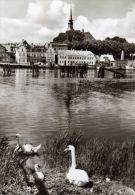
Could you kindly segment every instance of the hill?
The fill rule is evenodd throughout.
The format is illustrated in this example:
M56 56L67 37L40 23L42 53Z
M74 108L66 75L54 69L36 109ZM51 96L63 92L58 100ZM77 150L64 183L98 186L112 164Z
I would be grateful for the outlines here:
M90 42L88 43L94 42L96 41L94 37L92 36L90 32L86 32L78 30L69 30L64 33L61 33L56 37L52 40L55 42L59 42L71 44L69 43L79 43L77 44L84 42Z

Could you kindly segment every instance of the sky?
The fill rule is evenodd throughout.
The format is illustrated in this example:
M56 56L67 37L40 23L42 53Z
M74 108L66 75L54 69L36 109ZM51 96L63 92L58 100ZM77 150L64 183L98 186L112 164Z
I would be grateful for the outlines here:
M29 42L38 43L44 43L49 42L61 32L65 32L68 28L68 23L70 10L70 6L72 6L73 12L74 25L74 29L82 30L84 28L85 32L89 32L98 40L102 40L108 37L120 36L127 39L127 41L135 43L135 0L0 0L0 43L11 42L19 42L23 39L25 39Z

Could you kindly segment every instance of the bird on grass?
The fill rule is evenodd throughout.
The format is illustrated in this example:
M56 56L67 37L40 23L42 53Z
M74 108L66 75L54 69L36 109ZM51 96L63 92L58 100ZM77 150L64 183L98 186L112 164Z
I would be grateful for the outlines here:
M24 154L28 154L26 155L31 154L37 154L38 150L41 148L41 144L37 146L36 147L31 144L22 144L20 143L20 139L21 135L20 134L16 134L15 138L16 137L17 138L17 142L18 142L16 147L15 150L16 151L22 152Z
M44 182L45 181L45 177L43 173L39 170L40 166L39 164L35 164L34 168L34 172L35 171L33 175L35 179L35 181Z
M34 171L33 178L34 176L36 186L40 195L49 195L49 193L45 185L44 180L45 182L45 177L43 173L38 169L40 168L39 164L35 164L34 168L35 172Z
M89 179L89 177L86 171L80 169L76 169L76 162L75 151L75 147L73 145L69 145L64 151L71 151L71 157L72 163L67 174L66 173L66 178L69 182L70 183L74 185L76 185L80 187L92 187L93 185L93 181L92 183Z

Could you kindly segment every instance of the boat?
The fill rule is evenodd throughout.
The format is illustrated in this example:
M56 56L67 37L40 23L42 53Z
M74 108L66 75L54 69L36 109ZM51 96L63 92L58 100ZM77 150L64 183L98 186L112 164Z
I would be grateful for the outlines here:
M134 64L132 64L124 66L126 67L126 70L134 70L135 68L133 65Z

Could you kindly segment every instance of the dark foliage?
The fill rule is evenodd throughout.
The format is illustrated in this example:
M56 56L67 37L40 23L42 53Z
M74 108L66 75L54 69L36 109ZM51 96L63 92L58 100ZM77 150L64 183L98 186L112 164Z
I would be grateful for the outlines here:
M125 38L123 38L116 36L112 38L107 37L105 40L100 40L88 42L89 41L85 41L85 37L83 32L76 30L74 31L66 31L65 33L61 33L52 41L57 42L67 43L69 49L82 50L86 50L86 49L93 52L93 53L97 55L106 54L113 54L114 58L117 60L119 60L121 56L121 51L123 50L125 53L125 59L131 59L131 54L135 53L135 44L133 43L128 43Z

